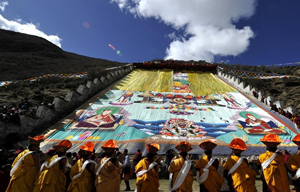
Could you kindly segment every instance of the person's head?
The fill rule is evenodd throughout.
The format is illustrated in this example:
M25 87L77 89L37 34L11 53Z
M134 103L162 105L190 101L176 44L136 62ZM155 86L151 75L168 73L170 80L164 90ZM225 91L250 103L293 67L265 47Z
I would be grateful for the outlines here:
M74 152L73 151L72 156L77 158L77 154L78 153Z
M282 155L284 155L288 154L287 150L285 149L283 149L280 151Z
M204 150L204 154L208 156L211 156L212 154L212 150Z
M78 153L80 157L80 158L87 159L91 159L92 155L92 152L88 151L87 151L80 149Z
M160 147L158 144L154 143L152 144L147 144L145 145L147 150L147 154L146 155L148 159L153 161L154 160L156 156L158 151L159 151Z
M29 141L29 144L28 149L31 151L39 152L37 151L39 151L40 143L44 141L44 135L39 135L41 136L30 137L30 136L28 137Z
M240 155L243 151L247 150L247 147L244 141L243 140L238 138L234 138L229 145L229 146L232 150L232 154L237 156L241 156Z
M71 152L67 152L69 153L66 153L67 158L71 158L72 157L72 153Z
M72 143L68 140L63 140L61 141L56 145L52 147L55 149L56 154L58 154L58 156L62 156L65 155L67 150L68 150L72 147Z
M186 158L188 154L187 152L183 152L183 151L179 153L181 157Z
M38 152L39 150L39 144L30 144L28 147L29 150L31 151Z
M116 149L118 149L116 141L112 139L109 140L102 146L101 147L105 152L108 157L110 157L114 155L116 151Z
M178 143L177 144L175 148L179 151L180 156L185 159L187 156L188 152L192 150L193 149L192 145L188 142L187 141L183 141Z
M140 149L136 149L138 150L136 151L140 153L142 151Z
M206 140L202 141L199 145L203 150L205 155L210 156L212 156L212 152L213 150L217 145L217 144L213 142L214 141L207 139L209 140Z
M126 156L128 154L128 150L126 149L125 148L123 154Z
M240 156L243 151L243 150L236 149L232 149L232 153L237 156Z
M277 151L277 147L266 146L266 150L272 152L276 152Z
M94 150L94 143L92 142L87 142L86 144L79 146L80 151L79 152L80 157L86 159L90 159L92 156L92 154Z

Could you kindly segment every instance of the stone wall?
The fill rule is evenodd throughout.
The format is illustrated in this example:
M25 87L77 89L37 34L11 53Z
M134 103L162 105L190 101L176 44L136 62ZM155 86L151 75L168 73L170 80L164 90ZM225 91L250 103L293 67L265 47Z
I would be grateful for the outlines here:
M64 98L60 97L55 97L53 101L51 106L41 105L38 108L34 117L28 115L20 114L20 126L16 125L0 122L0 147L4 146L6 136L11 133L18 133L22 135L37 134L42 131L54 124L60 119L64 117L89 99L97 93L101 91L113 83L129 73L134 69L132 65L124 67L120 69L115 69L108 71L106 75L101 76L100 78L96 78L92 81L88 81L85 85L81 85L75 90L70 90Z

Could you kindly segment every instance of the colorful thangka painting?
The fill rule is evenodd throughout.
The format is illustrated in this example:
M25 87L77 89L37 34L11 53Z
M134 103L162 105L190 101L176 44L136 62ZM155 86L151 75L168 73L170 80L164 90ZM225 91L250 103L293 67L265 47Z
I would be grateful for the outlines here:
M149 72L153 77L143 70L138 70L133 72L104 93L100 93L98 99L91 103L88 108L78 110L72 118L65 120L63 125L48 135L47 142L42 143L42 147L45 151L58 141L65 139L72 141L74 151L79 150L75 147L87 141L95 141L96 152L101 150L100 146L109 139L115 139L120 147L125 147L134 153L136 149L144 149L144 144L154 142L161 144L161 149L160 153L164 153L167 149L175 146L177 142L184 140L191 142L195 146L192 152L198 153L201 149L197 146L202 140L211 139L218 144L215 154L223 155L230 152L228 145L233 138L241 138L247 143L249 155L259 153L266 148L259 140L267 133L277 133L284 142L281 146L293 147L291 140L295 135L296 131L279 119L273 117L269 111L262 108L248 97L237 91L213 75L205 73L173 73L173 71L156 71L156 76L153 71ZM147 86L154 87L153 83L159 85L160 80L162 92L157 90L137 91L143 89ZM166 84L166 74L173 78ZM136 84L128 91L129 84ZM203 81L194 82L198 79ZM159 73L164 73L163 77Z

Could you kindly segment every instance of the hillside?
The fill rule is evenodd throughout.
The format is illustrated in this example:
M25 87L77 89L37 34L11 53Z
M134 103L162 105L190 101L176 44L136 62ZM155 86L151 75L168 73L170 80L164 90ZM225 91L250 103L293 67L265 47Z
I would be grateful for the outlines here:
M42 38L35 36L0 29L0 81L22 80L42 75L56 73L60 74L65 73L88 72L90 79L92 79L100 75L102 70L109 67L120 66L125 64L123 63L88 57L64 51L50 42ZM85 84L88 79L83 79L73 80L69 79L65 80L51 78L53 79L44 79L40 81L31 83L20 83L5 87L0 87L0 105L8 105L17 104L26 97L29 98L29 102L31 106L36 106L41 102L52 102L55 96L65 96L68 91L73 88L76 89L81 84Z
M57 73L89 72L90 80L100 75L102 70L108 67L119 66L125 64L117 62L83 56L65 51L44 39L39 37L4 30L0 30L0 81L11 80L20 80L46 74ZM51 102L55 96L65 96L70 89L75 89L81 84L85 84L87 79L70 80L52 79L45 79L38 82L32 83L15 84L7 87L0 87L0 106L6 104L10 105L14 103L16 104L26 97L29 98L30 105L35 106L41 102ZM300 112L300 80L282 79L256 80L250 79L246 82L256 87L261 91L264 91L266 96L271 95L275 97L275 101L279 99L285 101L286 106L294 105ZM233 65L229 65L219 64L220 66L250 71L291 75L295 75L300 76L300 66L276 67ZM195 61L186 61L192 63Z
M0 30L0 81L11 80L20 80L50 73L64 73L87 72L93 72L101 70L105 68L122 65L124 63L115 62L102 59L98 59L75 54L64 51L50 42L42 38L30 35L4 30Z

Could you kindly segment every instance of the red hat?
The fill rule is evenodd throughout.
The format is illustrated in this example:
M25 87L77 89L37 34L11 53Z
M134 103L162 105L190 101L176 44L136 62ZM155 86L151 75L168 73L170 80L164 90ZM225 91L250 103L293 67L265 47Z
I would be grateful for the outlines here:
M104 148L102 149L106 152L112 152L116 150L114 149L118 149L116 141L112 139L108 140L101 148Z
M93 152L94 147L94 143L92 142L87 142L85 145L79 146L79 149L90 152Z
M300 146L300 134L297 134L292 140L299 148Z
M54 149L58 152L65 152L72 147L72 143L68 140L64 140L60 141L57 145L53 146Z
M193 149L192 145L188 142L186 141L182 141L178 143L175 148L180 152L188 152Z
M212 150L218 145L211 140L209 139L207 140L202 141L199 145L203 150Z
M156 153L158 153L156 152L160 150L160 148L159 144L154 143L152 144L146 144L145 146L147 150L147 152L155 154Z
M28 136L29 142L30 144L37 145L41 143L43 140L44 142L44 135L42 135L33 137Z
M262 142L267 146L270 147L275 147L277 146L282 142L284 141L282 140L281 139L278 135L272 133L270 134L265 135L262 139L259 140Z
M230 148L232 149L236 149L244 151L247 150L247 147L245 143L242 139L236 138L234 139L233 139L229 145Z

